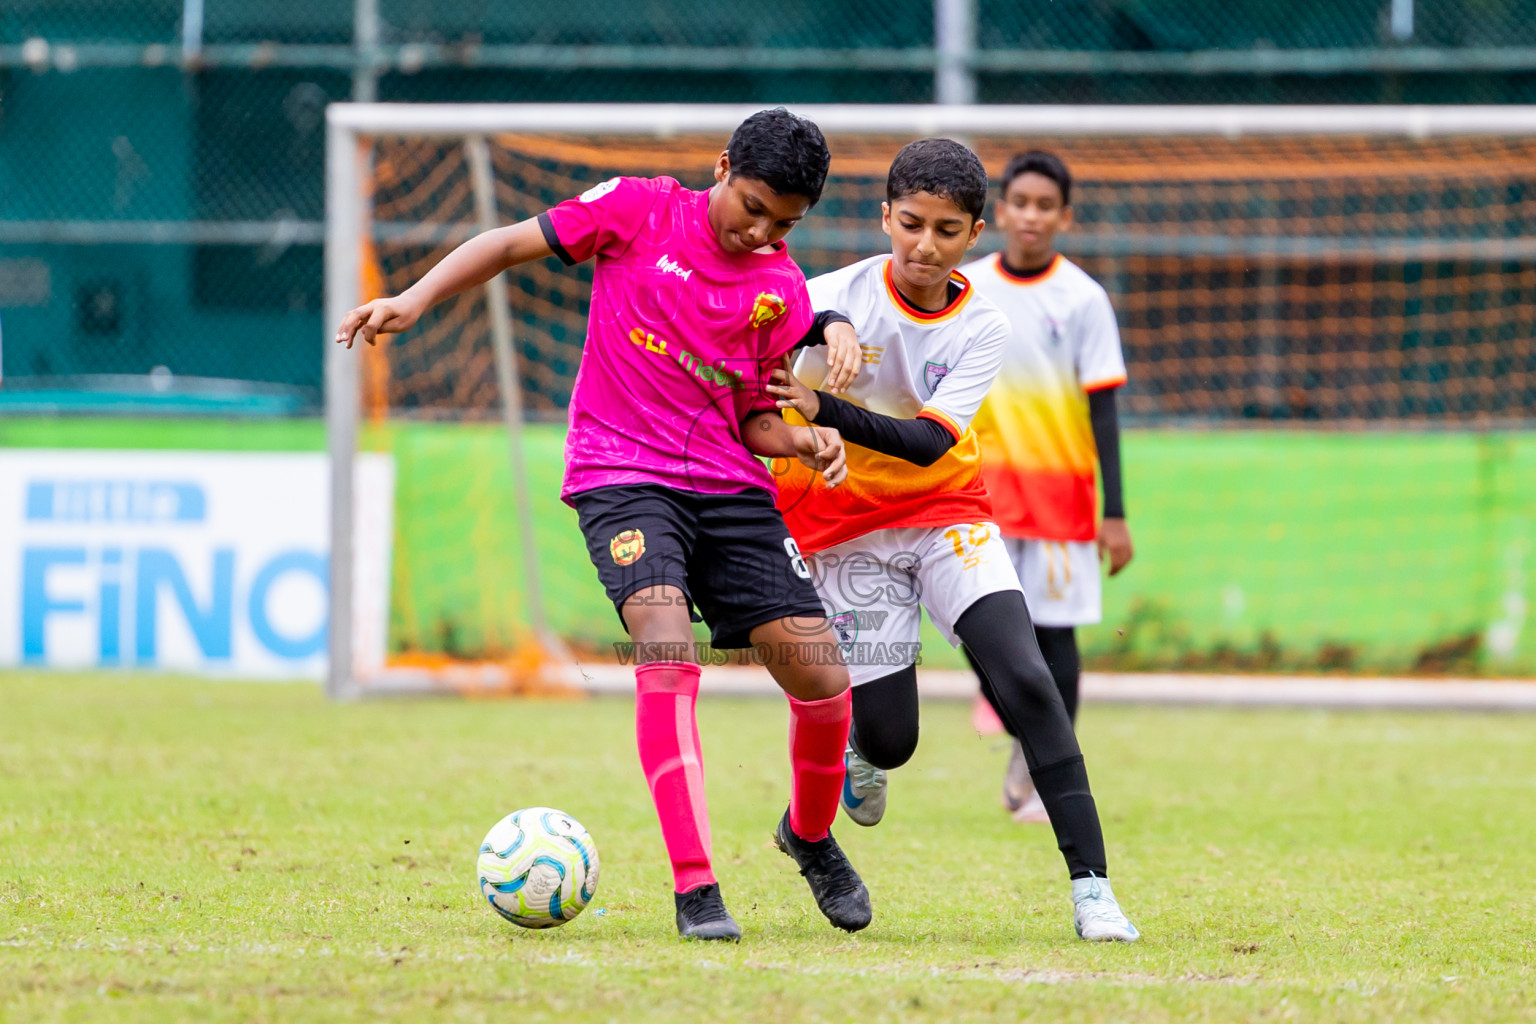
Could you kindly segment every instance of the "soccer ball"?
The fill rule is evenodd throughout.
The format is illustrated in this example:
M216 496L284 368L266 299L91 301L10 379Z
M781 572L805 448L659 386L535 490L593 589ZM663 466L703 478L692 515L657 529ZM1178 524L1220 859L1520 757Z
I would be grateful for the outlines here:
M480 888L492 908L504 918L521 927L537 929L559 926L576 917L596 893L600 865L596 846L584 826L562 811L544 807L531 807L514 812L492 827L480 847L476 865Z

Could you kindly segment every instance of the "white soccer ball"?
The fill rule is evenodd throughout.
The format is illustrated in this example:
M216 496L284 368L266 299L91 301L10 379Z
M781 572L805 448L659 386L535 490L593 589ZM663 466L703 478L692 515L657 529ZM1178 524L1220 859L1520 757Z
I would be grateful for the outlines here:
M586 828L562 811L544 807L530 807L514 812L494 825L481 844L476 864L480 889L494 911L520 927L539 929L562 925L580 914L596 891L599 873L598 851Z

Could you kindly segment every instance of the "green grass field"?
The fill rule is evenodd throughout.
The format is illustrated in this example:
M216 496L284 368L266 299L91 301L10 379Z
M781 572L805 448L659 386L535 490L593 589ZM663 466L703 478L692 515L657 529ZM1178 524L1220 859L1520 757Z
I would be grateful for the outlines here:
M1072 936L1064 870L1046 829L1012 825L995 802L1005 751L970 731L965 706L930 702L919 756L895 776L890 816L874 831L840 822L838 834L873 891L875 925L854 937L830 930L768 833L786 801L785 713L777 700L707 700L701 710L719 876L747 937L738 947L681 945L675 938L665 861L634 752L629 701L610 699L513 703L420 701L327 705L313 687L10 672L0 676L0 1012L5 1021L700 1020L845 1021L1536 1020L1536 935L1529 885L1536 872L1536 719L1510 715L1264 712L1088 706L1080 728L1105 820L1116 887L1145 938L1135 946L1088 946ZM502 814L530 803L560 806L591 828L604 859L600 890L585 914L561 930L523 933L497 918L476 894L472 861L481 835Z

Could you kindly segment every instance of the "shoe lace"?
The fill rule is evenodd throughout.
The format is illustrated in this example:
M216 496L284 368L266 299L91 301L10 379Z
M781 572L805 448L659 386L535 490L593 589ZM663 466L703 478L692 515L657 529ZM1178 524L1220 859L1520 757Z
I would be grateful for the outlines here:
M855 755L848 759L847 770L854 787L858 789L868 789L878 784L882 770Z
M689 917L697 923L702 923L725 919L729 916L718 888L711 888L706 891L702 891L695 897L689 910Z
M862 884L845 856L830 837L815 846L810 863L802 870L802 876L815 871L827 878L826 895L840 897L856 893Z
M1126 920L1116 900L1102 891L1096 885L1076 904L1081 919L1118 924Z

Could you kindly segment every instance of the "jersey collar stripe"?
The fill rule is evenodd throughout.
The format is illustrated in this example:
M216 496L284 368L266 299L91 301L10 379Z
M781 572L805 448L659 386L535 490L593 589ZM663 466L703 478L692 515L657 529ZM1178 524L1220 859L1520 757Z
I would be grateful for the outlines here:
M1031 285L1041 283L1053 275L1061 264L1063 258L1059 253L1054 255L1051 261L1040 271L1031 275L1021 275L1011 272L1004 262L1002 254L998 253L995 258L998 273L1003 279L1012 283L1023 285Z
M925 324L935 324L952 318L957 315L968 302L973 292L970 282L957 271L951 271L950 280L960 285L962 290L959 296L945 308L935 312L928 312L911 305L900 293L894 283L892 275L892 261L887 260L883 272L883 276L888 294L892 302L902 314L912 321Z

